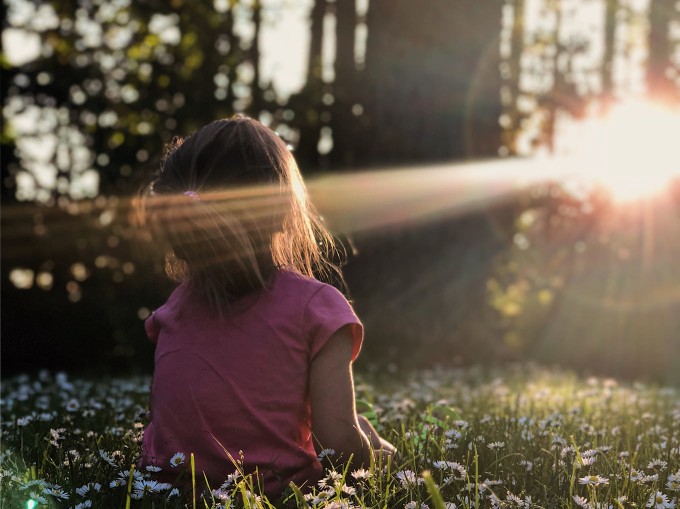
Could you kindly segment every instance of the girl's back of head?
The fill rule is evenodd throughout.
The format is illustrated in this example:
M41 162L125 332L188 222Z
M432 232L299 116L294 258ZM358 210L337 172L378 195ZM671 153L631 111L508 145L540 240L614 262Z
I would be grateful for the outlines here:
M293 270L309 276L328 276L338 269L328 260L335 244L308 200L306 189L296 163L286 144L274 132L257 121L243 116L236 116L229 119L214 121L187 138L174 140L167 149L159 175L143 191L143 219L150 227L155 239L166 248L166 272L176 281L187 281L205 297L217 312L226 309L231 301L255 289L265 287L269 277L278 268Z

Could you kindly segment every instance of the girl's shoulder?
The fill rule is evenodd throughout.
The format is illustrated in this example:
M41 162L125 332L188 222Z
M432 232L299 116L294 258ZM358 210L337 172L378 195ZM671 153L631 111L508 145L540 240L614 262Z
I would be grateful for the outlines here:
M300 303L303 305L308 305L313 302L322 302L332 303L344 307L350 306L349 302L344 294L333 285L320 281L315 278L293 271L287 270L280 270L276 277L272 290L272 294L276 299Z
M315 293L328 285L312 277L304 275L295 271L284 269L280 269L277 273L274 285L275 288L279 290L293 290L302 293Z

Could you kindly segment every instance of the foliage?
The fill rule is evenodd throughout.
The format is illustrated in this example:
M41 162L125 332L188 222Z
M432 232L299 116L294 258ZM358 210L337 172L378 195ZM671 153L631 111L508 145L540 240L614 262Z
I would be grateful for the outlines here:
M251 93L251 85L259 91L259 84L253 82L252 40L233 31L234 17L249 14L236 2L218 9L204 2L132 2L125 0L114 2L75 2L61 0L38 5L32 2L10 2L8 16L9 28L40 39L41 55L33 61L7 71L10 84L5 100L6 142L14 141L21 161L21 167L12 164L10 170L11 182L18 182L19 199L46 202L58 195L78 199L96 194L126 193L139 186L139 168L156 166L162 145L175 135L188 133L209 120L245 110L258 93ZM92 185L91 179L99 179L99 185ZM33 179L33 186L25 184L27 179Z
M674 242L656 242L651 239L676 239L680 233L680 223L677 219L678 195L671 192L652 200L618 204L601 189L550 183L535 187L520 197L519 205L512 214L511 243L495 257L487 284L489 303L499 319L504 345L520 357L530 356L538 360L560 359L572 366L589 365L584 355L596 362L601 372L624 376L640 376L644 373L657 373L668 382L676 382L680 359L674 334L680 327L676 300L670 292L679 246Z
M412 372L399 378L359 376L357 390L364 409L372 412L380 431L398 446L399 455L393 463L350 472L338 464L309 494L289 489L276 501L260 495L256 486L238 473L203 496L152 481L153 472L134 470L146 408L149 381L148 377L99 380L69 379L66 374L43 372L36 378L22 376L3 381L2 503L18 507L33 499L38 506L63 507L195 507L381 507L410 508L613 507L675 507L680 489L680 398L677 389L621 384L611 379L579 378L568 372L549 371L528 365L519 365L502 371L472 368L466 370L436 369ZM190 454L177 457L177 469L191 468Z

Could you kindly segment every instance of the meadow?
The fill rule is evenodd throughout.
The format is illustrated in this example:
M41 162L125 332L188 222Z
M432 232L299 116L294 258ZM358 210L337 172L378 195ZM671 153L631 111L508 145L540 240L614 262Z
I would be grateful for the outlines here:
M545 508L677 508L680 491L680 389L581 376L572 373L525 364L503 368L436 368L403 374L373 376L359 373L356 380L357 406L399 450L399 457L390 465L374 465L368 469L349 471L340 465L307 494L291 488L275 501L263 497L251 480L237 472L222 484L202 493L155 481L153 472L134 468L146 416L150 377L93 380L70 378L66 373L42 372L33 377L23 375L2 381L1 507L14 508L56 507L235 508L307 507L312 508ZM191 454L179 450L171 466L191 480Z

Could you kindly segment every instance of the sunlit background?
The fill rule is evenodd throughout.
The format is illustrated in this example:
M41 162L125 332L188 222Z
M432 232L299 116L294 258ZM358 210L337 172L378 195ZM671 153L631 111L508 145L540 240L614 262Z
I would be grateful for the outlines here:
M216 118L243 111L277 130L295 152L316 205L351 255L345 270L352 301L366 325L367 338L361 362L396 369L407 366L527 360L566 365L588 372L679 382L680 365L680 2L665 0L432 0L426 3L389 0L255 0L200 2L82 2L7 0L3 33L2 232L3 372L51 368L129 370L149 369L151 346L144 341L141 320L162 302L170 286L162 277L162 254L151 249L134 225L133 197L157 167L163 143Z

